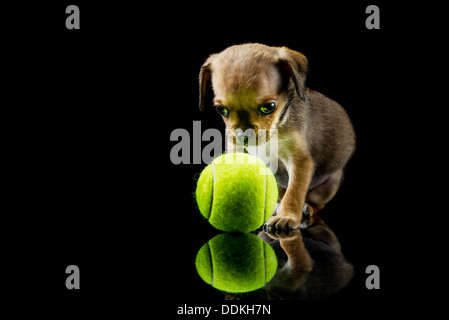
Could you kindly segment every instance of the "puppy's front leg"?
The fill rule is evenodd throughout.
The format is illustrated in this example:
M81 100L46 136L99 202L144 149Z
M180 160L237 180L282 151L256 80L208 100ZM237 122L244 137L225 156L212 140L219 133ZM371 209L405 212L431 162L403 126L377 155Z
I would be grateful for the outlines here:
M280 211L277 215L270 218L265 225L269 231L271 228L284 229L295 229L299 228L302 218L302 211L314 169L314 163L312 158L301 153L292 156L291 162L288 166L289 182L286 192L282 200Z

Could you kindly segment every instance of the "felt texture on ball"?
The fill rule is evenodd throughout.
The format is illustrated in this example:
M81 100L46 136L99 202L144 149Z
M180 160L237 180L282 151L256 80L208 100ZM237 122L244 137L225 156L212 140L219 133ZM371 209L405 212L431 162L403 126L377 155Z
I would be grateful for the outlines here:
M200 212L217 229L228 232L248 232L258 229L272 214L278 199L278 190L276 180L272 172L259 158L243 153L228 153L217 158L202 171L197 183L196 198Z
M203 280L217 289L230 293L239 293L253 291L263 287L268 282L273 278L277 268L277 259L274 251L269 244L265 242L255 235L247 233L224 233L216 236L203 246L201 248L197 254L195 263L198 273Z

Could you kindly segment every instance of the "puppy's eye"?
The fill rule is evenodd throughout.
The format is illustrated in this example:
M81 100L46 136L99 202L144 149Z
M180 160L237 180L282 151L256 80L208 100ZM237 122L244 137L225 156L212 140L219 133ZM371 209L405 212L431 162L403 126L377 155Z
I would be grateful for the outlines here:
M221 115L225 117L228 117L229 116L229 112L227 108L222 106L217 105L216 108L217 112Z
M271 114L276 108L276 103L274 102L268 102L270 103L266 103L260 106L259 107L259 112L261 116Z

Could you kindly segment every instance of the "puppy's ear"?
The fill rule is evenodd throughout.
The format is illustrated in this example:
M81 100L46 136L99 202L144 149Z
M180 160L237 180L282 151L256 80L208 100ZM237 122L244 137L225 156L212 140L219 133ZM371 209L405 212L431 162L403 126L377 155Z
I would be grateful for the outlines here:
M280 64L281 70L287 77L289 80L290 78L294 81L295 88L300 98L305 102L306 86L306 80L308 68L308 61L306 57L302 54L296 51L291 50L286 47L279 48L280 60Z
M203 65L200 70L199 77L199 107L200 111L203 111L204 109L206 98L208 91L210 91L211 83L210 84L211 78L211 67L210 69L212 55L206 61Z

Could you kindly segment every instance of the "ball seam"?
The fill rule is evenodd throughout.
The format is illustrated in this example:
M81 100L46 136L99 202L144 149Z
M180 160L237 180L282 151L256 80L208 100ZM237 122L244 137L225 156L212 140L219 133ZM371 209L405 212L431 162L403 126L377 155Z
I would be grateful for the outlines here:
M263 249L263 253L264 267L264 281L266 285L267 282L267 270L266 261L266 257L265 242L263 242L262 245Z
M212 189L212 193L210 205L210 211L208 220L210 220L212 216L213 210L214 191L215 189L215 166L213 162L212 165L212 174L213 178Z
M266 203L267 199L267 192L268 176L269 175L265 174L265 185L264 202L264 208L262 217L262 221L261 225L265 222L266 218L266 213L267 207ZM265 173L267 173L266 171Z
M213 264L212 251L209 243L207 243L208 251L209 249L210 262L211 278L211 284L213 287L214 283L214 273Z

